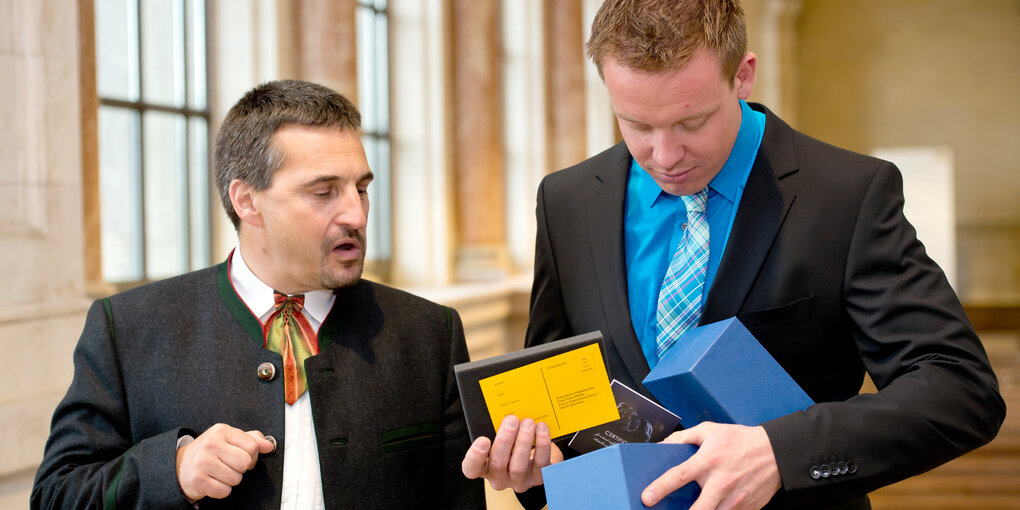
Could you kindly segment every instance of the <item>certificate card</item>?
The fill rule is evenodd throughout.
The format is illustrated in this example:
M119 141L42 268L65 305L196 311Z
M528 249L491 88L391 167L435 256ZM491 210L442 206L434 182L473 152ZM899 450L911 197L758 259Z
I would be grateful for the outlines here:
M499 424L507 414L544 422L549 426L551 437L557 437L611 421L619 419L615 398L612 392L599 345L592 344L548 358L480 380L479 384L493 424Z
M481 436L492 438L505 415L514 412L520 418L537 418L553 428L553 438L618 418L609 385L610 375L604 362L605 354L602 335L599 330L492 357L455 365L454 370L469 435L472 441ZM579 421L585 421L592 416L607 416L602 421L589 423L570 430L565 425ZM489 396L483 395L480 381L487 380L487 391L495 391ZM590 348L550 362L557 356L574 352L586 347ZM518 369L526 369L521 372L513 372Z
M614 379L610 385L615 398L620 419L612 422L606 423L577 432L567 445L581 454L619 443L657 443L676 430L681 421L679 417L636 391Z

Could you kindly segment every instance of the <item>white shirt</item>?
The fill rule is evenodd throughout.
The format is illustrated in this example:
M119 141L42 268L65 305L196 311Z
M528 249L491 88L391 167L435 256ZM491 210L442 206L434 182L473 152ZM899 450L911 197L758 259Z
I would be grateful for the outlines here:
M324 509L320 470L309 392L305 391L292 406L281 399L280 404L285 406L285 427L283 480L281 494L281 510ZM274 290L259 279L245 263L239 245L231 255L230 279L237 294L264 326L274 310ZM316 333L332 306L336 295L329 291L309 291L304 294L305 300L302 312Z

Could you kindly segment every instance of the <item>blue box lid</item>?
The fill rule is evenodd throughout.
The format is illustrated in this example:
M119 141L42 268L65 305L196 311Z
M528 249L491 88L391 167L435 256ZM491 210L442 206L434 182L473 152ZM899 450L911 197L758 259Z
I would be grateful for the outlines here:
M815 403L736 318L732 318L695 328L684 333L643 381L644 386L669 410L681 417L683 426L689 428L704 421L739 424L753 426L806 408Z

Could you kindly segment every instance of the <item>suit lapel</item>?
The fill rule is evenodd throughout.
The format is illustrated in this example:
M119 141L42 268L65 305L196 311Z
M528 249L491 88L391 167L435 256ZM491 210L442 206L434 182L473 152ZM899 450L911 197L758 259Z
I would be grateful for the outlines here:
M793 150L792 129L764 107L753 105L766 113L766 125L762 143L748 179L717 275L706 299L700 324L707 324L735 316L746 298L782 224L796 197L795 193L782 191L780 181L796 172L796 163Z
M641 381L650 370L632 326L629 308L623 230L627 177L631 156L622 142L611 150L609 163L597 172L586 202L586 211L589 245L596 275L596 282L599 292L608 335L628 370L636 381Z

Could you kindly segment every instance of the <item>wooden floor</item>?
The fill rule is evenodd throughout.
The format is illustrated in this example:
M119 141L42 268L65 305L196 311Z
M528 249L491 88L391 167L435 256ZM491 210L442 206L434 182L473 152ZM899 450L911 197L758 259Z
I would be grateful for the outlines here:
M870 494L874 510L1020 510L1020 331L982 331L981 337L999 381L1001 393L1007 405L1007 416L998 436L986 446L929 472L882 489Z

